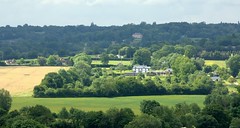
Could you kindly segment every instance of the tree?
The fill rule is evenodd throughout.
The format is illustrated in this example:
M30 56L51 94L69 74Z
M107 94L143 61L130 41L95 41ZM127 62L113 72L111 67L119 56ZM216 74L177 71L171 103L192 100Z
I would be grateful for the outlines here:
M124 127L125 128L162 128L162 123L160 119L155 117L151 115L144 114L136 118L131 122Z
M100 55L100 59L102 63L102 64L107 65L109 62L109 55L105 53L103 53Z
M62 119L68 119L69 117L69 113L65 107L64 106L60 112L59 111L58 117Z
M230 68L231 74L233 77L236 77L238 74L240 70L240 55L233 55L235 56L231 56L226 63L229 68Z
M160 105L157 101L153 100L143 100L140 104L140 109L142 113L148 114L152 114L154 108L158 106L160 106Z
M239 118L236 118L232 119L232 120L229 128L239 128L240 126L240 119Z
M9 111L11 107L12 99L9 92L7 90L1 89L0 92L0 116L3 114L7 113Z
M23 120L18 120L14 121L11 127L12 128L45 128L47 127L43 125L38 122L31 119L27 119Z
M50 55L47 59L46 64L50 66L61 66L62 64L61 60L60 62L60 57L57 55Z
M133 111L129 108L121 108L120 110L116 108L110 108L110 109L106 111L106 115L108 119L109 118L111 124L110 127L115 128L122 128L127 124L133 120L135 116L134 115Z
M40 85L44 85L48 87L49 88L62 88L63 86L63 82L62 78L59 74L54 72L51 72L46 75L45 76Z
M185 49L184 54L185 56L190 57L188 58L195 57L197 55L197 51L196 47L195 47L191 45L187 45L183 48Z
M46 125L50 125L50 124L54 119L54 118L49 108L46 107L41 105L34 105L36 106L24 107L20 109L20 113L24 116L28 117L28 119L32 119Z
M214 117L222 128L229 128L229 127L231 120L231 119L226 111L223 110L225 109L221 106L217 104L212 104L205 106L205 107L202 112L204 113L202 114L210 115Z
M38 55L37 62L40 66L42 66L46 65L47 59L45 57L39 56Z
M197 118L197 123L196 127L199 128L218 128L219 126L218 122L213 116L209 115L199 115L201 116Z
M133 64L146 65L150 65L151 59L151 53L148 49L144 48L142 48L138 50L134 53L133 60Z
M73 58L73 60L74 64L79 63L77 62L82 61L88 64L89 65L91 65L92 61L91 56L90 56L85 53L79 53L81 54L76 54Z
M173 71L174 75L179 78L180 78L181 81L186 82L188 81L188 76L196 71L196 67L193 61L187 57L183 56L179 56L174 60L172 60L171 64Z

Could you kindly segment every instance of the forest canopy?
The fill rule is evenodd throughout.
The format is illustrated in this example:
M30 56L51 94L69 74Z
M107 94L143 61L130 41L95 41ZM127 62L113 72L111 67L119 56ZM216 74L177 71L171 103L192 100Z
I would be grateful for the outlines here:
M88 54L100 54L107 49L107 52L116 55L121 48L128 46L132 48L147 47L153 52L157 50L166 44L171 45L192 45L202 52L199 54L206 59L226 59L225 54L229 55L229 52L236 52L240 50L240 25L238 24L227 23L211 24L206 24L205 22L197 23L177 22L161 24L148 24L145 22L138 24L128 24L121 26L99 26L92 24L89 26L80 25L72 26L32 26L27 24L14 27L8 25L4 27L0 27L0 58L6 60L6 59L31 58L37 58L38 56L42 56L46 57L50 55L56 54L60 56L72 56L80 52L84 52ZM128 53L127 57L131 57Z

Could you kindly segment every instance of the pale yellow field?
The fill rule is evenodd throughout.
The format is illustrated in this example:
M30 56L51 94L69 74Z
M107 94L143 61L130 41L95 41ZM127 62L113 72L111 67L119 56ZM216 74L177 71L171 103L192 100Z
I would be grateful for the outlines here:
M19 66L15 66L1 67L0 65L0 89L3 88L11 93L12 96L31 96L34 86L40 84L41 81L47 73L52 72L56 72L60 69L67 69L70 67L35 67Z

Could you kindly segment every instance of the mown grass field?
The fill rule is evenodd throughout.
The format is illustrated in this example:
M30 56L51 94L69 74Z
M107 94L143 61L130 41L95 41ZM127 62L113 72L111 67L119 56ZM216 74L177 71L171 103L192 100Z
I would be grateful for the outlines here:
M41 81L47 73L52 72L56 72L60 69L68 69L68 67L37 67L19 66L3 66L5 67L0 67L0 88L4 88L4 89L9 91L12 96L31 96L34 86L40 84Z
M131 61L127 61L123 60L122 61L118 60L110 60L108 64L111 65L119 65L117 64L122 63L124 65L131 65ZM92 64L102 64L100 60L94 60L93 59Z
M226 64L224 60L205 60L205 65L210 65L210 66L214 64L216 64L220 67L226 67Z
M43 105L51 109L52 112L56 112L58 113L62 108L63 107L67 107L65 108L70 109L72 107L80 109L86 111L98 111L100 110L105 111L109 109L114 107L119 108L130 108L137 114L141 113L140 112L139 108L141 100L155 100L159 102L161 103L159 104L170 106L174 106L175 104L185 102L189 104L190 103L196 103L201 107L203 107L203 102L206 96L202 95L172 95L164 96L166 95L162 96L133 96L127 97L107 98L42 98L22 97L13 97L13 101L11 110L18 109L25 106L33 106L37 104Z

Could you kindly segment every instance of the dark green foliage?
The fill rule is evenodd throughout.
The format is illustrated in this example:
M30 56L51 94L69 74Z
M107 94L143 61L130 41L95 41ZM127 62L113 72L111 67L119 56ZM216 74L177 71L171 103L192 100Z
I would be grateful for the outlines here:
M218 122L213 116L209 115L201 115L201 116L197 118L197 123L196 127L199 128L219 128L220 126L218 123Z
M80 51L90 54L97 54L102 53L106 48L109 53L118 54L119 49L122 49L121 45L129 48L123 48L127 50L119 50L122 51L126 51L124 55L131 58L132 53L130 48L133 46L153 47L151 51L156 51L157 47L153 46L165 44L177 44L185 45L186 49L176 48L176 52L190 57L195 56L199 48L207 51L200 53L201 57L212 59L227 59L231 52L235 52L239 51L239 34L240 30L238 24L227 23L211 24L207 24L203 22L199 23L190 23L182 22L178 23L157 24L137 24L139 25L129 24L121 26L110 26L106 27L98 26L86 26L82 25L72 26L42 26L44 27L26 25L15 27L8 26L0 28L0 50L2 54L0 54L0 59L27 58L37 58L37 56L42 56L46 57L50 55L57 54L61 56L68 56L76 54ZM141 33L144 37L140 40L134 40L131 35L137 32ZM195 47L193 50L190 46L188 49L188 45L191 45Z
M11 124L11 128L46 128L46 127L38 122L31 119L27 119L23 120L18 120L14 121L12 125Z
M143 100L140 104L140 109L142 113L149 114L153 114L153 111L155 107L160 106L160 105L157 101L153 100L154 101L148 100Z
M115 128L122 128L127 124L133 120L135 116L132 110L128 108L116 109L118 108L112 108L111 110L111 108L107 111L106 112L107 119L108 117L110 121L110 127Z
M133 60L133 64L144 65L150 65L151 57L151 53L148 49L144 48L138 50L134 53Z
M161 128L163 127L162 124L161 120L153 116L144 114L140 116L135 119L123 128Z
M240 126L240 119L239 118L236 118L232 119L232 120L229 128L239 128Z
M20 111L21 114L29 118L37 121L41 123L41 124L50 125L50 124L54 119L54 118L51 112L47 107L40 105L34 105L36 106L27 107L23 107Z
M240 55L236 55L232 56L228 59L227 64L227 66L230 68L231 74L234 78L235 77L237 76L240 70Z
M0 117L4 114L5 114L10 110L12 102L12 99L9 92L8 91L4 89L0 89Z
M224 109L223 107L217 104L213 104L205 106L205 108L203 110L203 114L210 115L214 117L217 121L220 127L221 126L223 128L228 128L230 124L231 120L231 118L228 114Z
M63 86L63 79L62 78L58 73L52 72L53 73L49 73L46 75L45 76L41 83L41 85L44 85L48 87L49 88L62 88Z
M103 65L108 65L109 61L109 59L110 59L108 54L104 53L103 52L100 56L100 59Z

